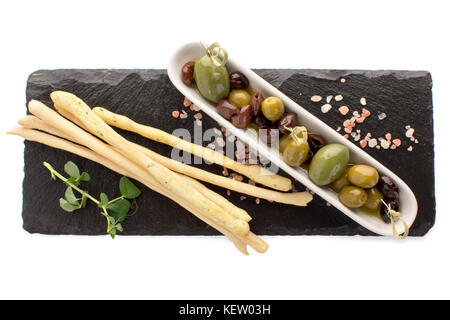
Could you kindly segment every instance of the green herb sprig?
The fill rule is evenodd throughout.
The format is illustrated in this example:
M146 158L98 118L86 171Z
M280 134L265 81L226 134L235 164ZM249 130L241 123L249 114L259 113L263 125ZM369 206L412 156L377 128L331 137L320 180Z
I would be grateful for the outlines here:
M50 172L53 180L59 179L63 181L67 186L64 194L64 198L59 198L60 207L67 212L72 212L85 207L88 199L95 203L101 209L100 213L107 219L107 232L113 239L116 235L117 231L123 232L122 222L129 216L136 213L138 207L135 199L142 193L128 178L124 176L120 179L119 186L121 196L110 200L105 193L100 193L99 199L95 198L86 191L79 188L80 182L87 182L91 179L89 174L85 172L80 173L78 166L70 160L64 167L64 171L71 177L67 178L54 169L53 166L46 162L42 163ZM79 193L80 197L75 196L74 190Z

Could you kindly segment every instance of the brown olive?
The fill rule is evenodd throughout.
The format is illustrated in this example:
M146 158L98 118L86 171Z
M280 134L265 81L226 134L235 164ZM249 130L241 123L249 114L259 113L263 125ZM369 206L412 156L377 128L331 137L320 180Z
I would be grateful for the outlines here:
M311 134L309 134L308 137L308 142L310 147L313 151L313 153L315 153L321 148L326 145L326 143L323 137L319 135Z
M385 198L390 199L397 199L399 190L392 178L388 177L389 176L381 175L379 179L377 186L378 190L382 193Z
M223 99L221 100L220 100L217 106L217 110L219 114L228 120L231 120L232 116L233 116L238 113L239 113L239 108L238 108L227 100L228 99Z
M380 208L380 216L385 223L390 223L390 220L388 212L388 207L386 207L383 203ZM387 206L390 206L391 209L395 211L399 211L399 202L398 198L394 199L388 199L384 200Z
M292 128L296 126L297 124L297 116L295 113L287 112L281 117L281 118L278 123L278 128L282 134L287 134L291 132L284 127L291 128Z
M183 65L181 73L183 83L187 85L187 86L191 86L195 83L194 74L194 69L195 63L194 61L190 61Z
M268 123L267 119L264 116L260 115L258 116L256 116L253 120L254 124L259 128L263 128L267 127Z
M321 148L326 145L324 138L318 135L312 134L308 135L309 152L307 157L304 163L310 163L315 153Z
M261 109L261 105L264 99L261 93L262 92L256 92L252 94L250 100L250 104L252 108L253 115L256 117L261 115L262 113Z
M234 126L238 127L239 128L243 128L247 127L250 123L252 118L252 114L250 105L246 105L240 109L239 113L236 114L232 116L231 120Z
M248 87L249 83L248 79L242 73L238 72L232 72L234 73L230 73L230 84L232 88L239 89L244 89Z

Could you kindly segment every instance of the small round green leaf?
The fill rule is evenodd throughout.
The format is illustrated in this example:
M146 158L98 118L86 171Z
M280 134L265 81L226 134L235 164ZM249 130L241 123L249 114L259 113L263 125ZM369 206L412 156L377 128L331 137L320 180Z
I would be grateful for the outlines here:
M120 180L119 186L120 190L122 196L128 199L133 199L138 197L141 193L141 192L127 177L123 176Z
M64 171L72 177L76 177L76 178L80 177L80 173L79 169L77 165L71 161L69 161L65 164L64 169Z

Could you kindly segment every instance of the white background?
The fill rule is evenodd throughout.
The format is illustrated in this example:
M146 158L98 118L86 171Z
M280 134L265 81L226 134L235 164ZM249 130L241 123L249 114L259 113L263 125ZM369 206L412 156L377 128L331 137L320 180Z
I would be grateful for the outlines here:
M0 122L1 158L0 298L90 298L215 299L373 298L380 299L409 298L450 298L449 209L444 200L449 173L445 168L448 144L449 94L449 11L444 1L280 1L77 1L2 1L0 5L0 101L2 113ZM3 134L24 114L26 80L29 74L38 69L75 68L165 68L171 53L180 45L190 40L217 41L248 67L427 70L432 72L434 106L436 157L437 216L434 228L423 238L412 238L402 241L375 237L263 237L271 246L266 254L241 255L224 237L120 237L113 241L108 237L86 237L30 235L22 229L21 213L23 168L23 145L21 139Z

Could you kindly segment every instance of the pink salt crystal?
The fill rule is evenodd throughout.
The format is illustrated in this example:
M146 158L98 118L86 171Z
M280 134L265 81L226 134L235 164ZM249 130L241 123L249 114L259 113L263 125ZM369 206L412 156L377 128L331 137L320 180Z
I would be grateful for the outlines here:
M315 95L311 97L311 101L314 102L320 102L322 99L322 97L318 95Z
M413 148L414 147L410 146L406 149L411 152L413 149Z
M260 204L260 200L261 199L257 198L255 199L255 203L259 205Z
M342 106L338 109L339 111L342 115L346 115L349 111L349 110L348 106Z
M398 147L394 144L392 144L390 148L391 149L393 150L397 148Z
M406 131L405 135L406 137L411 138L413 135L415 130L413 129L415 128L410 128Z
M180 114L179 111L175 110L173 111L172 112L172 117L174 118L178 118Z
M371 148L375 147L378 143L379 142L375 139L373 138L369 140L368 144L370 148Z
M352 128L350 125L349 127L345 127L344 131L347 133L351 133L353 129Z
M391 133L386 133L385 136L386 140L390 141L392 138L392 137Z
M401 145L401 140L399 139L395 139L392 141L395 146L397 146L397 147Z
M378 146L377 144L376 149L378 149L379 151L380 147L379 144Z
M365 140L361 140L360 142L360 146L363 148L365 148L367 145L367 140L363 139Z
M381 147L384 149L388 149L390 145L390 144L387 140L383 139L381 141Z
M229 196L231 195L231 191L229 190L226 191L228 197Z
M362 115L367 118L368 117L372 114L371 113L368 109L364 108L362 110Z
M190 107L188 106L192 105L192 102L186 97L185 96L183 104L185 107Z
M363 116L362 116L356 119L357 124L358 122L359 124L364 122L365 121L365 117Z

